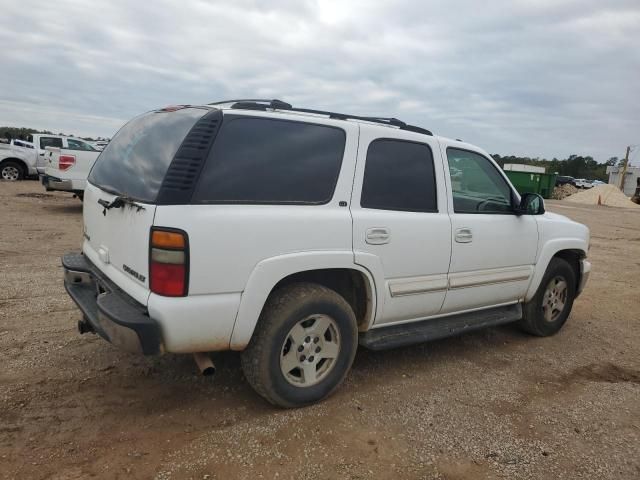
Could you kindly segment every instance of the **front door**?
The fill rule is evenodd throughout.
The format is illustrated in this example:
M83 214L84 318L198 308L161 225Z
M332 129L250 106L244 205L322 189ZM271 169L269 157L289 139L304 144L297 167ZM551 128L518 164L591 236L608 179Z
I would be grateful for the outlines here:
M431 137L403 131L394 132L394 139L384 138L384 128L361 129L354 186L351 203L353 223L353 243L355 262L369 269L376 278L383 278L384 282L375 286L380 291L375 325L421 319L439 313L446 295L448 270L451 251L451 229L445 189L435 187L444 184L444 172L437 141Z
M449 272L449 289L441 313L448 313L503 304L517 301L523 298L532 276L537 252L538 238L537 222L532 215L516 215L513 211L513 203L517 201L517 196L498 167L488 158L479 152L464 150L443 141L442 148L447 160L451 192L450 203L452 230L452 254Z

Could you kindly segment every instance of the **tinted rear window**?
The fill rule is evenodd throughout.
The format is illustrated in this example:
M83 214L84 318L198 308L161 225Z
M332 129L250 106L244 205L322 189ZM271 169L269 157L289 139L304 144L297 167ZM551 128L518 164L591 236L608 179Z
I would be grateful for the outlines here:
M430 147L426 144L390 139L377 139L370 144L367 153L361 198L361 206L365 208L417 212L437 212L436 189L433 158Z
M53 147L62 148L63 145L62 138L48 137L41 137L40 140L40 147L41 149L45 149L47 147Z
M167 170L177 150L191 128L209 110L196 108L185 108L172 112L150 112L135 118L121 128L99 156L89 176L89 181L97 186L114 194L125 195L143 202L154 202Z
M332 198L339 173L345 146L345 132L338 128L308 123L262 118L245 118L225 119L204 168L193 199L196 203L295 204L325 204Z

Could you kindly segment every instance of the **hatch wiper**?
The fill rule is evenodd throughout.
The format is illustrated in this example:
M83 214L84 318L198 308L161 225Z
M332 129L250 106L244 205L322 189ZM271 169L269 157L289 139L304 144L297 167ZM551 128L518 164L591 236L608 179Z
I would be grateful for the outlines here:
M111 202L103 199L99 199L98 202L103 208L103 214L105 217L108 209L115 208L120 208L126 205L136 208L136 212L137 211L145 210L145 207L137 203L132 199L126 196L123 195L115 197Z

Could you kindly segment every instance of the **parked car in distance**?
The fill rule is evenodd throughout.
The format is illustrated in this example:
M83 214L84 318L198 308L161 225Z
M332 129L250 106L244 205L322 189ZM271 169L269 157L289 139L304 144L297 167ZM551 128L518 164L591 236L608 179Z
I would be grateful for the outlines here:
M538 194L519 194L487 152L471 144L433 135L430 131L390 118L365 117L295 108L281 101L245 100L198 106L174 106L140 115L121 128L92 167L84 194L82 252L63 256L64 286L83 314L78 326L80 333L93 332L120 348L145 354L193 353L202 372L213 371L208 351L241 350L242 370L255 391L273 404L286 408L306 405L327 397L340 385L352 365L358 344L373 350L394 348L515 321L532 335L547 336L558 332L567 320L574 301L584 287L590 272L588 227L544 210L544 201Z
M66 148L47 147L45 155L46 166L44 174L41 175L41 182L47 191L66 191L75 194L78 198L82 199L86 184L88 175L100 152L87 142L72 138L65 138Z
M575 180L573 177L569 176L557 176L555 181L555 185L558 186L564 185L566 184L570 184L575 186Z
M29 142L17 139L13 139L7 143L0 143L0 179L7 181L14 181L21 180L28 176L37 174L36 165L36 155L34 145Z
M109 142L108 141L104 141L100 140L98 141L96 141L92 142L92 146L97 150L101 151L104 150L104 149Z
M588 189L593 187L593 186L590 180L584 179L575 179L575 186L578 188Z
M607 183L599 180L593 180L591 183L592 186L597 186L606 184Z
M76 142L81 142L87 144L87 142L78 138L60 135L46 134L38 134L34 133L29 135L29 141L33 143L37 152L36 169L38 174L44 174L46 166L46 161L44 157L46 152L46 147L65 148L69 148L68 139L71 139Z

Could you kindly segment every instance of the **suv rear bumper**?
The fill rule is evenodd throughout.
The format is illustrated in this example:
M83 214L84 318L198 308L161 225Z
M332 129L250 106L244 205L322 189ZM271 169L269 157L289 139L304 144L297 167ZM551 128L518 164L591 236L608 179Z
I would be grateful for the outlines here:
M125 350L150 355L162 353L164 351L161 330L159 324L149 316L146 308L130 297L96 268L84 255L71 253L62 256L62 265L64 269L64 281L65 289L83 313L85 324L81 326L81 331L93 331L114 345Z

